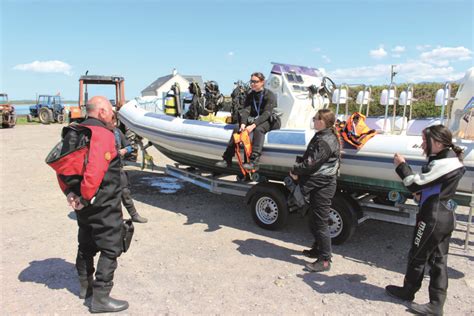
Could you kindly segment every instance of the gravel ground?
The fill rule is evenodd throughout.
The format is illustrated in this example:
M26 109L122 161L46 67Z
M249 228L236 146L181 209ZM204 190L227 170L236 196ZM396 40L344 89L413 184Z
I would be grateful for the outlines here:
M288 225L282 231L266 231L256 226L242 198L228 195L215 195L193 185L176 181L163 174L163 165L173 163L155 150L150 150L159 169L143 171L133 166L127 166L133 184L132 191L140 214L150 219L148 224L136 224L134 239L130 250L119 259L112 296L130 301L130 308L121 314L235 314L400 315L408 313L405 305L383 293L386 284L401 284L403 277L412 228L395 224L368 221L359 226L353 238L342 245L334 247L333 267L327 274L310 273L303 268L308 259L300 255L301 251L312 243L305 219L295 215L290 216ZM78 284L74 267L77 229L74 217L57 185L53 171L44 162L45 156L59 139L61 125L22 125L0 131L1 139L1 249L0 256L1 294L0 315L51 314L87 314L90 301L78 299ZM458 225L451 243L449 263L450 283L445 311L446 315L474 315L474 274L473 235L467 251L463 249L466 225ZM424 303L428 300L427 278L416 298L417 302ZM466 221L467 208L458 208L459 219Z

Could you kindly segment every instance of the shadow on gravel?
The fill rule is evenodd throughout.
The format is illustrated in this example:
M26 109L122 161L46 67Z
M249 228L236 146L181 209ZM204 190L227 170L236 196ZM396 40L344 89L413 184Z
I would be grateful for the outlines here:
M187 221L182 225L206 225L205 232L211 233L223 227L229 227L240 230L298 245L306 248L312 244L313 239L307 226L307 219L297 214L290 214L287 224L283 229L276 231L265 230L255 224L247 206L242 197L225 194L220 195L212 193L195 185L177 180L162 173L133 170L128 170L132 189L132 196L136 200L154 207L157 214L147 215L151 221L159 221L159 212L164 211L184 215ZM333 252L346 259L404 274L407 262L407 256L413 232L413 227L377 221L369 220L358 227L352 238L341 245L333 245ZM263 241L253 240L248 243L244 241L238 241L242 253L251 252L257 256L274 258L300 264L300 260L290 256L299 253L301 249L289 250ZM455 279L462 278L464 274L456 270L449 268L449 277ZM276 247L278 249L268 250Z
M67 289L71 293L78 297L79 293L79 286L77 280L77 272L74 264L68 262L61 258L50 258L44 260L34 261L30 262L28 267L26 268L19 274L18 279L22 282L31 282L44 285L53 290Z
M267 241L255 239L249 239L245 240L234 240L233 242L239 246L237 249L241 254L246 255L253 256L261 258L271 258L273 259L291 263L304 267L306 261L298 258L294 257L294 255L301 255L301 252L295 250L280 246L274 244Z
M331 276L321 273L309 273L305 274L296 275L300 278L315 291L321 294L329 294L331 293L340 294L344 293L358 299L363 300L390 302L396 301L385 294L385 289L365 282L366 276L359 274L343 274Z

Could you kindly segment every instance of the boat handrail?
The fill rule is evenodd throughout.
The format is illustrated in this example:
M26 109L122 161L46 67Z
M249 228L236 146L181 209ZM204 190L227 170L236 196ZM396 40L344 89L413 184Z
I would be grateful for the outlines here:
M363 105L367 105L366 112L365 116L368 117L369 115L370 102L374 100L371 97L372 90L370 85L366 86L365 84L361 86L363 86L363 90L359 91L358 95L357 96L356 101L359 105L359 113L363 113L362 112Z
M444 122L445 110L451 100L451 104L457 98L451 97L452 89L451 84L450 82L446 82L444 86L444 88L439 89L436 93L435 102L435 106L441 106L441 112L440 116L441 124L445 125ZM449 116L446 125L449 126Z
M382 90L381 94L380 103L385 106L384 120L383 133L387 133L387 127L386 129L388 117L388 108L391 102L393 105L393 114L391 127L390 132L394 131L395 122L396 110L396 102L398 98L396 96L397 92L397 88L395 83L391 83L388 88L388 92L386 89ZM386 100L384 100L384 93L388 94L387 95ZM392 92L393 90L393 96L391 96Z
M399 105L403 105L403 112L402 117L406 117L406 112L407 106L410 106L409 115L409 116L406 121L410 121L412 118L412 112L413 106L412 102L417 101L418 100L413 97L414 93L414 89L412 84L409 84L405 91L401 91L399 98ZM405 129L405 125L403 124L401 128L401 132Z
M335 102L336 104L336 118L339 113L340 104L345 104L345 118L349 117L348 116L348 100L350 100L349 95L349 86L345 83L343 83L334 91L332 100L334 104ZM344 93L342 92L345 91ZM342 95L345 94L344 96Z

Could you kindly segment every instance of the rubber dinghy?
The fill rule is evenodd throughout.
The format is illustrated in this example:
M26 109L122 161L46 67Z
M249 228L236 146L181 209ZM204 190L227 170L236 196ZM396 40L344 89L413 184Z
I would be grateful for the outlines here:
M358 150L345 143L342 157L342 161L338 183L341 188L356 193L370 193L386 200L388 195L398 194L402 197L408 194L394 170L393 155L397 152L404 155L409 163L418 170L426 161L421 148L421 132L424 127L442 122L449 126L455 136L455 144L465 149L464 163L467 170L458 187L459 192L471 193L474 177L474 113L473 108L474 72L472 67L466 74L454 99L449 97L450 89L443 89L443 111L448 102L452 102L450 119L423 119L409 120L405 117L367 117L367 125L378 133ZM310 127L310 122L316 111L329 105L329 98L336 96L339 102L344 91L340 86L338 90L329 78L323 77L319 69L275 63L266 82L266 88L271 90L276 94L278 101L278 112L282 113L282 129L269 132L266 136L258 174L260 179L283 180L294 163L296 155L302 155L315 132ZM234 125L217 122L184 119L164 114L162 100L157 97L139 97L129 102L120 109L119 118L126 126L139 135L149 140L158 150L171 159L185 165L220 173L239 174L240 170L235 158L230 169L219 169L214 165L221 157L230 138ZM395 91L390 87L386 101L386 109L389 105L396 106ZM147 104L158 104L156 112L145 110ZM469 198L459 196L458 202L466 206L469 202ZM365 90L360 105L366 104L370 97ZM405 105L409 103L411 95L408 90L408 103L405 95Z

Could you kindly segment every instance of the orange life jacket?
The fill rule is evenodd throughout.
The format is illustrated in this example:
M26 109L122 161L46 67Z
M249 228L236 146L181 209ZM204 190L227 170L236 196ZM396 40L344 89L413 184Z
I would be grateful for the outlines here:
M345 122L337 121L336 127L340 134L346 142L358 149L362 148L372 137L376 135L376 131L368 127L365 122L366 117L362 114L358 112L354 112Z
M239 166L244 177L245 176L252 172L250 172L243 168L243 164L244 162L241 155L240 148L240 144L244 145L243 146L244 151L245 155L245 161L250 161L250 157L252 152L252 146L250 138L250 136L247 130L245 130L240 133L234 133L233 136L235 147L235 151L239 164Z

